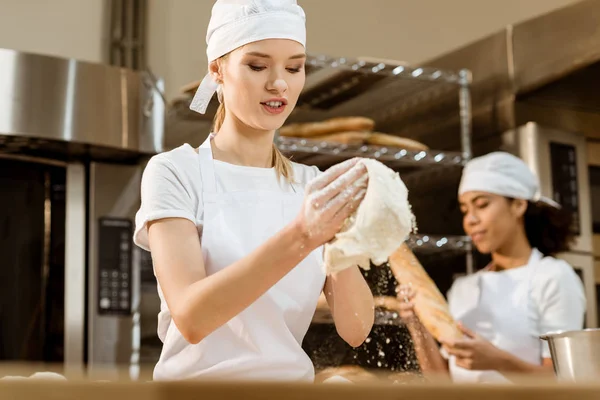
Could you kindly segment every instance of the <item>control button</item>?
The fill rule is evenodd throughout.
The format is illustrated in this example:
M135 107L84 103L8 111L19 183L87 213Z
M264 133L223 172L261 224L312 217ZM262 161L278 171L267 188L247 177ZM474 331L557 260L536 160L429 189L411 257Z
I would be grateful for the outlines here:
M107 298L102 298L100 301L100 307L103 309L107 309L109 308L111 303L109 299Z
M120 307L123 309L128 309L129 307L129 302L124 300L120 302Z
M117 272L119 271L113 271L112 273L112 277L114 278L118 278L119 273Z
M121 297L124 298L128 298L129 296L129 292L125 290L122 290L121 293Z
M108 278L109 274L108 271L104 270L100 273L101 278Z

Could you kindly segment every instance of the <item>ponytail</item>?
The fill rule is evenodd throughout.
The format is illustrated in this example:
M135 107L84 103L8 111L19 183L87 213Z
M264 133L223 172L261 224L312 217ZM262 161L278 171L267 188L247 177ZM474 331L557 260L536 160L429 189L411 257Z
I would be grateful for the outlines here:
M568 251L574 238L571 228L573 219L572 213L565 210L556 208L541 202L529 202L524 217L524 222L526 235L531 246L537 249L546 256L551 256L557 253Z
M272 155L273 165L276 171L279 178L284 177L289 184L293 183L293 170L292 165L290 160L282 154L275 143L273 143L272 148L273 148Z
M293 168L290 160L281 153L276 144L272 144L272 165L275 169L279 178L283 177L289 184L294 183L293 178ZM213 134L217 134L224 122L226 111L224 103L220 103L213 120L213 128L212 130Z
M212 132L215 134L219 131L224 121L225 117L225 112L226 114L224 103L220 103L217 110L213 120L213 125Z

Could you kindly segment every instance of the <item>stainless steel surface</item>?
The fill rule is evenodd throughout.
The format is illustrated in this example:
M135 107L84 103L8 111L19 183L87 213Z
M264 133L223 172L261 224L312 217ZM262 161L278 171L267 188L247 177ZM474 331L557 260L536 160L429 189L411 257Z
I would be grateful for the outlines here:
M469 236L444 236L436 235L416 234L411 236L407 239L407 243L412 250L417 253L430 253L454 251L463 252L469 252L471 249L471 242Z
M598 103L592 89L598 87L599 79L598 73L588 75L587 83L574 81L568 76L598 63L600 58L600 0L589 0L579 2L547 14L509 26L498 32L464 47L428 61L424 65L448 69L468 68L474 76L471 91L473 102L473 137L477 142L533 120L558 128L578 131L593 137L599 137L597 128L600 117L597 107L589 108L590 102ZM416 138L428 131L440 141L438 148L445 149L453 144L448 142L448 133L454 131L458 125L451 113L452 105L448 104L428 119L426 127L410 123L407 128L415 132ZM570 104L548 104L548 99L537 98L537 90L546 85L552 85L556 81L563 82L559 99L574 99ZM586 104L579 104L583 98ZM583 97L581 93L590 93Z
M84 343L86 339L84 333L86 311L85 307L86 301L86 244L85 240L86 234L86 178L85 167L81 164L68 164L67 171L66 196L65 260L65 303L64 307L65 319L64 356L65 368L72 371L81 371L84 366Z
M296 162L318 166L323 169L344 160L353 157L363 157L374 158L395 169L403 167L438 166L462 166L465 161L462 154L458 152L444 152L432 150L424 151L410 151L403 149L391 147L359 145L346 145L296 138L280 137L275 141L281 151L292 158Z
M462 69L459 73L460 81L459 98L460 132L461 149L464 160L469 161L472 157L471 133L472 117L472 108L470 91L469 87L472 81L472 76L470 71Z
M554 369L559 380L580 382L597 381L600 377L600 329L588 329L586 330L550 333L541 336L541 339L548 341L554 366Z
M141 179L142 167L100 163L92 163L90 167L89 202L89 213L88 224L89 228L88 279L88 372L91 376L100 371L104 373L111 370L117 371L117 367L131 366L132 362L137 362L137 357L135 353L139 350L139 336L135 333L140 329L135 325L139 322L138 309L132 307L132 315L127 316L107 315L99 315L98 308L98 241L99 217L115 217L133 220L140 201L139 190ZM139 285L134 284L133 289L138 291L132 293L134 300L139 299ZM132 276L139 276L138 264L133 263Z
M108 154L112 151L128 152L138 154L153 154L162 151L164 124L164 105L153 86L146 81L140 73L125 69L67 59L17 52L0 48L0 137L19 137L38 139L37 146L41 148L57 143L85 146L85 150L93 154L93 150L98 149ZM150 112L144 113L144 105L148 104L148 99L152 99Z
M579 204L579 224L581 231L572 249L578 252L589 253L593 252L592 233L592 219L590 197L591 199L588 171L586 141L584 135L541 126L532 122L512 130L505 132L502 137L503 141L502 149L521 157L540 178L542 195L552 198L553 194L550 149L550 142L567 144L575 146L577 157L577 165Z

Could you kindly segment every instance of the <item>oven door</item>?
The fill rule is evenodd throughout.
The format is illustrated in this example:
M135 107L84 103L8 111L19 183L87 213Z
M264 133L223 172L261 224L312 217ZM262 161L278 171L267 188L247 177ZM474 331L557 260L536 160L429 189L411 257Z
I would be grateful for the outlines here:
M64 346L65 208L66 165L57 162L26 157L0 154L0 247L1 261L0 278L2 285L0 292L0 360L13 363L30 362L62 363L64 358Z

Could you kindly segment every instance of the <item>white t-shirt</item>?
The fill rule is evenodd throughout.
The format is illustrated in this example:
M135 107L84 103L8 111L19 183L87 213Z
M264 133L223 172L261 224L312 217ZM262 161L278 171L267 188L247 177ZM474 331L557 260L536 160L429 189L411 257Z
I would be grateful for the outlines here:
M304 288L296 293L284 293L276 286L236 317L195 345L186 342L172 321L162 290L158 284L161 308L158 318L158 335L164 345L160 360L154 372L154 378L158 380L170 380L199 378L218 379L290 379L311 380L314 374L311 361L301 348L301 341L309 325L315 306L325 278L317 262L308 266L297 268L292 272L294 284ZM204 208L202 202L202 179L198 152L187 144L170 151L154 156L149 162L143 173L141 188L141 206L136 216L136 228L133 242L149 251L147 228L148 221L166 218L183 218L194 222L201 236L204 219ZM238 166L214 160L213 164L217 193L244 192L281 193L295 191L283 178L279 179L274 168L257 168ZM318 168L292 163L296 190L301 188L319 173ZM311 298L295 298L306 293L310 292ZM274 372L270 363L281 368ZM289 316L300 314L295 320L291 321ZM302 303L306 309L296 310Z
M192 221L201 232L203 222L202 185L199 168L198 154L194 148L187 143L168 152L159 154L151 158L144 171L141 186L141 206L136 215L136 227L134 240L137 245L148 251L147 223L155 220L167 218L183 218ZM214 160L215 175L218 192L230 192L254 190L285 192L292 191L291 187L285 184L283 178L279 179L274 168L260 168L240 166ZM320 173L319 168L296 163L292 163L294 174L294 181L303 187Z
M535 271L529 276L524 269L532 266L510 269L499 272L487 271L480 271L475 274L457 279L448 293L448 301L451 309L462 308L462 302L470 297L465 292L471 290L473 279L481 279L481 292L479 301L484 302L491 308L500 307L512 295L521 293L523 305L527 304L527 313L529 333L533 338L553 331L582 329L586 307L586 299L583 284L571 266L563 260L545 256L534 265ZM551 358L548 343L540 339L541 353L542 358ZM511 287L498 287L499 280L495 278L495 274L502 274L506 277L501 282L511 282ZM530 280L530 287L526 280Z

